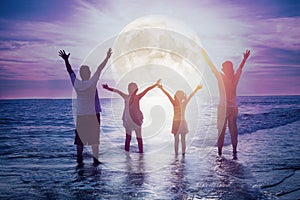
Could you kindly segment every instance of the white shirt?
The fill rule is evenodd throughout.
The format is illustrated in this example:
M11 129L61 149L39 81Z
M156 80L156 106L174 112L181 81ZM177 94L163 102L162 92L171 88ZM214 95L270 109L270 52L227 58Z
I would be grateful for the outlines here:
M99 79L101 71L97 69L97 70L93 76L88 80L83 81L76 78L74 84L74 88L77 94L76 110L76 114L79 115L89 115L96 114L95 107L95 96L97 83Z

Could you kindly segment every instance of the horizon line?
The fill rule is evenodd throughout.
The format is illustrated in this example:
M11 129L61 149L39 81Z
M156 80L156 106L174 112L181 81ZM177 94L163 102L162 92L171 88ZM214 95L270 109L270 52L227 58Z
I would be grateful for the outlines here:
M1 98L0 96L0 100L67 100L72 99L74 98L66 97L53 97L55 98L47 97L29 97L11 98ZM300 96L300 94L257 94L255 95L239 95L236 97L270 97L289 96ZM118 99L118 97L99 97L99 99ZM217 97L219 96L215 96L213 97Z

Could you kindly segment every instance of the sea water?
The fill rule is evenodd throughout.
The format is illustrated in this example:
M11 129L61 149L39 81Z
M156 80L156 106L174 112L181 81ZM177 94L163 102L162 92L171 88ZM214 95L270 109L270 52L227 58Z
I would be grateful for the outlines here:
M232 160L231 152L230 135L226 133L225 144L222 157L217 156L216 144L216 119L209 119L207 112L216 112L217 105L211 106L195 121L200 122L196 129L190 136L187 152L185 156L175 156L173 151L173 137L170 131L170 123L165 124L166 130L163 136L144 137L144 154L138 154L137 142L133 136L130 153L125 153L124 148L125 133L122 127L121 116L112 113L111 106L118 110L116 113L121 113L123 108L123 100L109 99L101 99L102 109L99 159L103 163L97 167L92 166L92 156L90 147L84 147L84 164L79 166L76 162L76 149L74 145L74 123L71 99L59 100L46 99L8 100L0 100L0 199L278 199L300 199L300 193L300 96L271 96L266 97L238 97L239 106L238 127L239 131L238 160Z

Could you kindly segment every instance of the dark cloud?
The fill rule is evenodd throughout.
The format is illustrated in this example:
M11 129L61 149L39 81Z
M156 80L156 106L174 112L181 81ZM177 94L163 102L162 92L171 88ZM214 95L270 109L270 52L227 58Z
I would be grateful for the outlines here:
M228 4L229 3L233 5L244 7L244 9L249 11L250 12L254 12L255 16L256 17L262 19L274 18L287 17L295 17L300 16L300 1L298 0L257 0L253 1L243 0L244 1L236 0L228 0Z
M2 0L0 8L0 18L19 20L40 21L50 21L54 20L57 21L64 20L69 17L72 10L74 4L76 4L76 1L70 0L63 0L65 1L57 0L46 1L36 0L28 0L24 1L16 0Z

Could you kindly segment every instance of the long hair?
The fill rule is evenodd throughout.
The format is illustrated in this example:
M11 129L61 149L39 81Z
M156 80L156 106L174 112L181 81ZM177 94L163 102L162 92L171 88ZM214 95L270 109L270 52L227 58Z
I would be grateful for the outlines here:
M178 90L178 92L177 90L174 96L175 101L181 103L185 101L186 101L186 95L182 90Z

